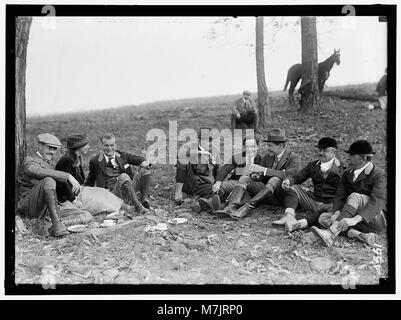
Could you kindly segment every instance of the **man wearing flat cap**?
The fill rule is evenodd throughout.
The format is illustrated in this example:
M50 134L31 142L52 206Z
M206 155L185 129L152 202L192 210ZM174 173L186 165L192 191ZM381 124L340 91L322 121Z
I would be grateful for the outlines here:
M251 100L251 92L247 90L243 91L243 96L235 101L235 105L232 110L231 119L231 129L252 129L257 130L258 117L255 102Z
M56 185L57 181L71 184L72 192L76 194L79 192L79 183L71 174L54 169L50 162L52 161L58 148L61 148L61 142L54 135L47 133L37 135L38 142L37 149L33 154L27 156L23 162L22 171L19 180L19 200L17 206L17 210L26 216L33 218L37 218L42 222L40 231L43 235L47 235L48 229L43 225L48 212L52 223L52 234L57 237L66 235L68 232L65 226L59 217L60 211L57 200Z
M108 133L100 138L103 150L92 158L89 163L89 172L84 184L86 186L94 186L107 189L126 202L129 206L134 206L139 214L144 214L148 212L150 208L149 193L150 181L152 172L150 163L144 157L135 155L121 150L117 150L116 138L113 133ZM139 172L135 175L130 165L139 166ZM138 190L140 194L140 199L138 199L136 193Z
M333 203L344 169L344 165L336 158L337 146L336 140L330 137L322 137L316 146L318 150L318 159L310 162L300 171L292 175L287 176L282 183L282 188L286 191L285 195L287 206L285 210L285 215L282 219L273 222L273 225L281 226L285 226L287 233L297 229L302 229L317 224L319 216L324 212L332 211ZM296 220L295 216L295 211L298 206L312 213L306 219ZM308 180L310 177L313 183L313 191L304 189L300 184Z
M347 152L349 155L348 159L349 167L343 174L338 191L334 200L332 212L323 213L319 218L319 224L328 229L321 229L313 226L312 231L325 242L326 246L331 246L340 233L345 236L357 239L370 245L376 244L376 234L386 230L386 218L383 211L386 205L386 177L384 171L379 168L371 161L374 154L371 144L365 140L358 140L352 144Z
M284 130L278 129L274 129L268 132L268 136L265 142L267 142L268 152L263 157L260 163L252 163L249 168L250 176L241 176L240 185L235 188L233 192L234 196L230 196L231 202L225 209L221 211L229 215L235 219L241 219L248 215L258 206L263 203L268 203L274 205L282 205L283 201L284 190L281 187L282 180L289 174L295 174L300 168L301 161L300 156L286 148L286 139ZM252 198L241 207L242 202L245 192L248 192Z

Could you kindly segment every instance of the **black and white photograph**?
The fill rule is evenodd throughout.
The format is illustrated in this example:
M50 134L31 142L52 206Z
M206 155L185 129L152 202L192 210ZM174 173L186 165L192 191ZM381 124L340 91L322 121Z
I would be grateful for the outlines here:
M10 146L15 141L15 154L6 155L6 211L5 220L7 255L12 257L5 273L9 293L57 294L66 290L76 293L102 294L111 284L113 295L123 286L126 293L189 293L193 294L310 293L395 293L395 17L396 5L288 6L182 7L180 12L173 7L46 5L11 5L6 5L6 127Z

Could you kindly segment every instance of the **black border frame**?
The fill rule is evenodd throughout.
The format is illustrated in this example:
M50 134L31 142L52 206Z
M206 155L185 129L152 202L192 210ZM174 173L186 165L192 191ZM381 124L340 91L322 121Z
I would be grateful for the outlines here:
M387 49L388 59L388 103L390 107L387 111L387 161L388 183L388 210L390 214L388 218L388 272L389 278L382 280L379 285L371 285L357 286L352 290L345 290L341 286L321 285L163 285L144 284L142 285L57 285L55 290L44 290L41 285L16 285L14 272L15 264L15 240L14 235L15 221L14 217L15 199L14 191L15 155L15 36L15 16L45 16L41 11L44 5L7 5L6 7L6 82L5 86L6 92L5 100L6 112L5 122L7 154L6 152L5 173L6 183L5 198L5 294L9 295L98 294L151 294L207 294L211 295L222 294L389 294L395 293L395 166L396 87L396 5L355 5L356 16L376 16L387 17L388 35ZM183 6L179 5L163 6L113 5L54 5L56 12L56 16L68 16L75 17L150 16L154 17L167 16L188 16L192 17L213 16L346 16L342 12L343 5L277 5L263 6L259 5L247 6L242 5L230 6L217 5L213 6Z

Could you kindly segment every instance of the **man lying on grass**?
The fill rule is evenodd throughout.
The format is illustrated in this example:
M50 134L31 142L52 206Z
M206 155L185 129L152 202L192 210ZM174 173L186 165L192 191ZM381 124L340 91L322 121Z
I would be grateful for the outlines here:
M327 246L331 246L339 234L352 238L354 238L373 246L376 242L376 233L386 231L386 218L383 211L386 205L386 179L384 171L372 163L373 151L371 144L365 140L358 140L352 144L347 152L349 155L348 159L349 167L343 174L333 205L333 212L323 213L319 218L319 223L328 229L320 229L315 226L312 227L312 231L324 241Z

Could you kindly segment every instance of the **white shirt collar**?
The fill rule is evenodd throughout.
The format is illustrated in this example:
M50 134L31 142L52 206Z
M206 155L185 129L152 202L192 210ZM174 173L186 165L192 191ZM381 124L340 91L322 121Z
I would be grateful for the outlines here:
M277 156L278 162L280 160L282 156L285 151L285 149L278 155Z
M366 165L359 169L355 169L354 172L354 180L356 180L360 174L371 162L368 162Z
M37 149L36 154L38 155L43 159L45 160L45 158L41 155L39 151Z
M332 166L334 162L335 158L333 157L332 159L327 162L323 163L322 161L320 164L321 171L324 172L328 171Z

